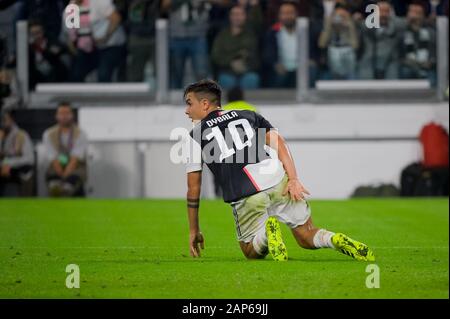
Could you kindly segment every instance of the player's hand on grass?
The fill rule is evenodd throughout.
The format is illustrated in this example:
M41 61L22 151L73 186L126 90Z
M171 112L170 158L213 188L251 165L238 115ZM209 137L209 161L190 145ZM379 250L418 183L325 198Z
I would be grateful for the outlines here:
M309 191L305 188L303 184L297 179L293 179L288 181L287 185L283 193L283 196L289 195L293 201L296 201L305 200L305 195L310 195Z
M201 256L200 249L204 249L204 238L202 233L200 232L196 232L198 233L191 233L190 236L190 252L192 257L199 257Z

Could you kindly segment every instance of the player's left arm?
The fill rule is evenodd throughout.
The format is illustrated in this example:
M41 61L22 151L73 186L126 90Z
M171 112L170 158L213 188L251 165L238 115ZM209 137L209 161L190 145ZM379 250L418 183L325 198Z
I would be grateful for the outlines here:
M204 239L203 235L200 230L199 221L199 215L200 195L201 189L202 171L196 171L194 172L189 172L187 175L188 190L187 193L187 204L190 234L189 237L190 249L190 253L192 257L200 257L200 248L204 250Z
M305 200L305 194L310 196L309 192L300 181L298 177L297 172L293 158L290 152L287 144L284 138L275 130L271 128L266 134L266 144L277 151L279 159L283 165L289 180L283 195L289 194L294 201Z

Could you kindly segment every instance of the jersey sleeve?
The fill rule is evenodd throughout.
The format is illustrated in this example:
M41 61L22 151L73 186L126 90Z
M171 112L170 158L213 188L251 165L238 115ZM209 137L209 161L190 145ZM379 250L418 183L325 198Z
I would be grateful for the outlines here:
M201 147L197 141L195 140L189 135L187 139L187 148L189 153L188 154L186 166L186 173L196 172L198 171L202 171L203 162L202 159L202 152Z
M269 131L274 128L268 120L267 120L261 115L257 113L255 113L256 120L255 122L256 128L259 128L266 129L266 131Z

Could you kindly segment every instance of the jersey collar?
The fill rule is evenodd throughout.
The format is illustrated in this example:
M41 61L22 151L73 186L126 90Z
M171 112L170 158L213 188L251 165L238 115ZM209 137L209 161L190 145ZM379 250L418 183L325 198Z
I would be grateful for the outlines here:
M201 122L206 121L214 117L221 116L223 112L226 112L222 109L218 109L216 110L212 111L202 120L203 121Z

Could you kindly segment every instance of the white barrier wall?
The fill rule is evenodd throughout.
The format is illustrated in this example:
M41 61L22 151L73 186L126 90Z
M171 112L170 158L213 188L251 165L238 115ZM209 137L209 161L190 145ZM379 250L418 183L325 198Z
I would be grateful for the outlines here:
M426 123L433 121L442 124L448 129L449 124L447 104L419 105L351 105L315 105L267 106L260 108L260 112L287 138L301 177L315 198L344 198L349 196L358 185L373 183L392 183L398 185L400 172L407 164L420 159L420 144L414 139ZM185 196L186 187L184 166L171 163L169 153L174 142L169 141L170 132L177 127L190 128L191 124L184 114L184 108L179 106L139 107L127 107L120 108L82 107L79 114L80 125L87 133L91 142L90 151L90 177L89 181L90 197L123 197L180 198ZM213 197L213 188L211 178L207 173L205 179L204 197Z
M412 162L419 159L420 146L416 141L380 141L356 142L335 142L293 143L291 147L293 155L296 159L296 164L300 177L311 193L313 197L322 198L333 198L337 199L349 197L357 186L371 184L388 183L399 185L400 173L403 168Z

